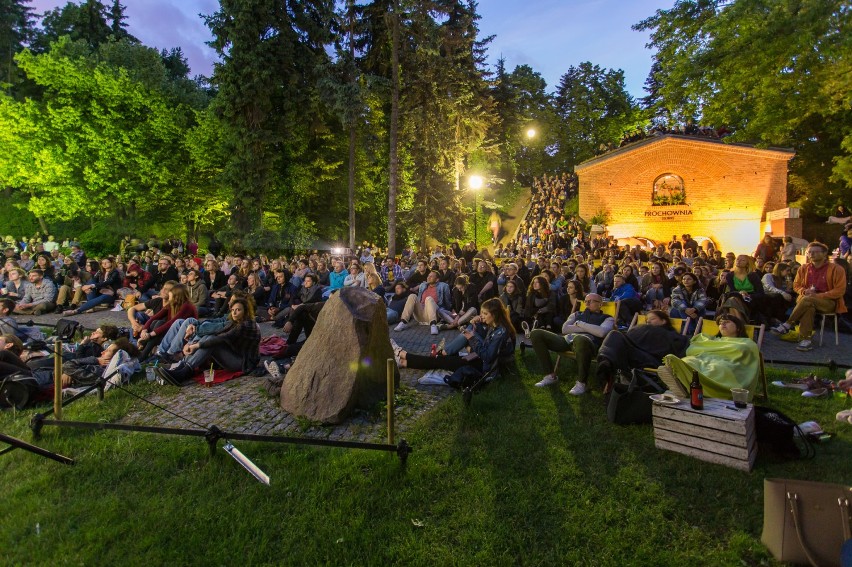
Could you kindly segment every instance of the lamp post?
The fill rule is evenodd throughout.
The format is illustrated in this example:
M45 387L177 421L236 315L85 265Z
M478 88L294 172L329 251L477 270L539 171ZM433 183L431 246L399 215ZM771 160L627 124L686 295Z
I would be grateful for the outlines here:
M535 128L530 127L526 132L526 135L528 139L533 139L536 135L537 133Z
M476 247L478 248L478 239L477 228L478 230L477 192L483 185L483 180L481 176L473 175L469 177L468 183L474 194L474 242Z

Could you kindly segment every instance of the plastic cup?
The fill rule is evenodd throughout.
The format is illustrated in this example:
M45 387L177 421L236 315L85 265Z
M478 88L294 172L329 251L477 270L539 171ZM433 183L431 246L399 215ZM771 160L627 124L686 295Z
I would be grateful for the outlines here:
M731 393L734 404L737 408L746 408L749 397L749 390L741 388L731 388Z

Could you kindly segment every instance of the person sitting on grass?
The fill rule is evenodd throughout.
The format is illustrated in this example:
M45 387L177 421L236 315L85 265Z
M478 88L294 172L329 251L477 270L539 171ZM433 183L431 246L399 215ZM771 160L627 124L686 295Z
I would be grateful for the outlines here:
M416 295L409 296L399 322L393 331L401 331L406 329L412 317L417 321L427 323L431 326L431 334L438 335L437 319L439 310L452 311L452 301L451 292L448 285L439 280L439 275L437 271L430 271L424 282L420 284Z
M595 293L586 295L586 311L576 312L569 316L562 329L562 335L541 329L532 330L530 338L540 365L545 369L546 373L542 380L535 384L538 388L556 384L558 379L554 372L554 365L550 355L551 351L559 353L571 350L575 353L578 373L578 380L569 392L572 395L581 395L586 392L590 366L599 348L607 334L615 328L615 322L611 316L602 312L603 297Z
M687 392L692 381L693 371L698 371L705 397L731 399L730 388L745 388L752 394L759 380L759 350L757 344L746 336L745 323L738 317L731 315L722 315L717 318L719 329L719 337L708 337L702 333L693 337L684 357L668 354L663 361L671 370L676 380L683 386L683 390Z
M474 286L469 283L468 275L462 274L454 278L454 283L451 291L452 303L452 311L439 311L440 315L448 323L439 325L439 330L454 329L464 326L478 313L478 298L477 291ZM516 286L516 282L511 281L512 286Z
M259 347L261 336L251 304L246 298L235 298L231 304L230 313L230 323L217 333L203 337L196 342L192 342L184 347L184 357L175 368L169 370L161 366L156 367L157 374L166 382L173 385L181 386L190 381L197 370L205 368L212 362L222 369L232 372L250 372L256 368L260 360Z
M115 263L113 257L106 257L101 262L101 270L97 272L93 279L89 284L83 285L81 289L86 295L87 301L76 309L70 309L63 312L63 316L76 315L81 314L103 304L113 303L116 291L121 285L121 276L114 266Z
M152 354L170 328L180 320L190 318L198 318L197 310L190 300L188 289L184 284L175 284L168 293L168 297L164 304L162 309L145 322L139 334L139 342L141 350L140 360L145 360Z
M428 354L422 355L407 352L391 340L397 364L401 368L426 369L444 369L453 371L469 366L474 369L473 375L479 376L488 375L496 377L500 358L510 355L514 351L515 330L511 323L507 310L499 299L493 297L482 304L479 315L471 320L472 328L467 328L457 339L470 346L470 353L465 356L444 355L433 357ZM455 353L459 352L461 348L453 348L448 345L448 349Z
M138 349L131 343L127 337L119 337L102 351L100 355L73 359L63 364L62 369L61 382L63 388L72 387L83 387L93 385L104 376L104 372L116 354L120 351L124 351L131 358L136 358L139 354ZM35 371L34 375L43 387L48 387L53 384L53 374L51 369L45 368L41 371Z
M15 308L16 313L24 314L41 315L48 312L52 312L56 306L57 289L53 281L44 277L42 270L38 269L33 269L29 274L28 278L30 284L27 288L23 296Z
M168 299L168 295L171 290L178 282L174 281L169 281L164 284L157 296L144 302L137 303L129 308L126 312L127 318L131 326L134 336L138 336L142 329L144 324L156 313L160 311L163 307L164 302Z
M846 271L840 265L828 262L828 247L820 242L811 242L807 250L808 262L797 271L793 284L794 290L798 295L795 306L787 321L770 330L774 333L781 335L788 333L798 322L800 341L796 348L801 351L810 351L813 347L811 338L816 314L836 313L841 314L846 313L847 309L843 299L846 289Z

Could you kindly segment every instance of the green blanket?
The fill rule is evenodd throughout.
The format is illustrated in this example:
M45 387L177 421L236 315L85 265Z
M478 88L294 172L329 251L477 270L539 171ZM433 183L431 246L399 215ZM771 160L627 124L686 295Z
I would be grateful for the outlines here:
M712 338L699 334L692 339L684 358L668 355L664 358L664 362L688 391L691 383L693 369L700 373L700 380L706 397L731 399L730 388L747 388L752 398L759 380L759 350L755 342L747 338Z

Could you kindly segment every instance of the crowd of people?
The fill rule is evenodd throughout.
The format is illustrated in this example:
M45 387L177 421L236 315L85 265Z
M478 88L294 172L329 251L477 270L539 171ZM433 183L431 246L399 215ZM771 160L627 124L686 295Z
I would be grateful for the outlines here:
M158 372L165 381L181 385L206 364L237 372L252 372L260 365L261 322L282 330L288 346L279 358L296 356L330 294L346 287L366 288L383 298L392 334L404 332L413 323L428 325L433 336L449 330L463 331L440 345L438 356L451 357L468 348L464 364L480 373L493 371L496 359L513 351L516 333L523 332L546 370L550 369L549 352L564 347L579 354L581 373L572 393L584 393L591 358L606 352L612 361L620 360L609 334L626 332L637 312L646 314L648 325L670 328L672 319L683 319L690 335L703 318L722 316L742 323L765 323L777 334L788 334L798 326L798 349L811 350L815 317L821 313L844 313L849 296L849 251L830 259L830 247L814 241L807 248L808 263L800 267L792 241L766 236L749 255L717 250L709 239L700 246L689 234L673 235L671 242L650 247L618 245L616 240L599 234L590 239L579 220L566 216L560 209L575 186L574 177L542 178L517 240L490 253L467 242L418 251L408 247L396 258L366 244L347 256L318 251L286 257L199 253L196 243L167 242L168 254L158 247L162 243L127 238L119 247L125 254L89 260L79 242L70 241L53 248L45 241L7 246L1 275L0 328L8 345L32 339L33 330L17 323L14 314L61 313L69 317L102 307L126 312L133 355L144 362L161 361ZM423 360L396 347L399 364L422 367ZM613 364L598 365L604 383L610 383ZM612 318L601 310L606 301L619 306ZM654 352L654 357L690 354L681 348L667 353ZM552 385L556 376L550 371L538 385ZM445 359L426 363L460 370ZM266 367L273 375L280 368L274 364ZM852 238L852 225L843 237Z

